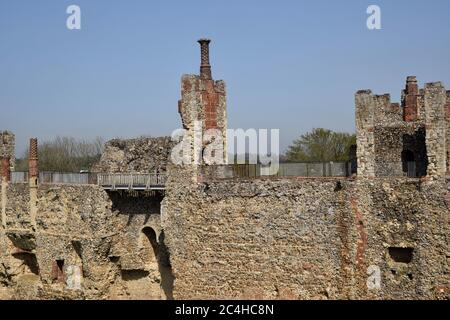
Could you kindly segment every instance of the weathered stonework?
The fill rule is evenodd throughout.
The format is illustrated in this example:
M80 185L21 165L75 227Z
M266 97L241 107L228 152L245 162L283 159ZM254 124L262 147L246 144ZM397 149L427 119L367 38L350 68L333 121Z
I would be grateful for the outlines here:
M167 195L163 202L162 220L175 278L174 299L232 299L236 298L255 299L423 299L449 298L447 253L448 249L448 219L449 205L443 201L447 192L444 184L426 185L417 180L387 178L374 180L306 179L293 179L218 180L204 181L196 185L173 182L168 185ZM389 248L414 248L413 260L408 263L396 263L389 255ZM381 288L369 291L367 270L372 264L381 270Z
M156 138L142 138L122 140L118 139L111 140L105 144L105 148L100 160L93 166L92 171L102 173L146 173L165 172L167 165L170 160L170 153L174 144L169 137L160 137Z
M446 145L446 149L447 161L446 159L447 165L447 175L450 175L450 91L447 91L446 96L447 94L447 99L445 107L445 115L447 123L447 128Z
M440 83L427 84L423 90L417 91L413 77L409 79L403 105L391 104L389 95L375 96L369 91L359 91L356 96L358 176L356 180L340 179L211 179L221 174L202 174L216 169L197 170L187 167L172 167L162 208L162 224L165 231L175 280L174 299L232 299L236 298L263 299L449 299L448 229L449 189L445 179L445 151L446 146L445 91ZM404 166L405 149L413 153L414 172L413 179L407 177L409 167ZM369 285L371 272L379 272L380 283L374 287Z
M37 198L38 212L35 229L31 223L29 203L29 186L25 184L8 185L8 195L6 225L0 232L0 299L159 299L171 297L171 274L159 220L159 197L152 195L145 197L131 197L127 195L109 195L98 186L62 186L40 185ZM153 248L146 232L155 231ZM81 276L78 283L71 273L78 269Z

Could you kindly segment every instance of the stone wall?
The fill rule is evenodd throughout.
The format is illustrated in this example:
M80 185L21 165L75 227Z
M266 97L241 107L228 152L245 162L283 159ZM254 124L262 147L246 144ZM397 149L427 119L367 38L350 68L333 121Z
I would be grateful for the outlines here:
M449 204L443 200L448 194L444 184L424 184L417 180L399 179L379 179L375 180L297 179L214 180L192 185L188 181L182 186L178 183L169 184L166 197L163 202L162 221L175 278L174 299L232 299L236 298L257 299L406 299L449 298L448 285L448 218ZM371 266L380 270L381 286L373 290L368 289L368 271ZM412 261L397 262L389 255L409 249L413 248Z
M0 258L3 269L0 273L0 281L3 285L3 298L28 299L100 297L105 295L108 284L108 277L112 277L106 254L113 230L111 206L105 193L96 186L55 186L43 185L38 188L36 226L31 222L31 205L29 201L30 190L27 184L12 184L8 186L7 195L6 228L2 229L0 235L1 250L2 254ZM69 289L69 275L80 271L82 290Z
M153 194L134 196L123 194L108 194L97 186L62 186L40 185L37 193L36 228L31 221L29 196L30 192L28 184L9 184L7 188L6 213L6 228L0 228L0 299L158 299L171 298L171 274L159 220L159 204L162 196Z
M348 277L344 273L347 263L342 257L339 242L340 230L335 227L336 221L342 217L343 192L335 191L338 181L318 182L301 182L293 180L265 181L226 181L201 184L193 188L170 189L163 208L163 224L170 253L173 272L175 277L174 292L175 299L223 299L246 298L270 299L283 298L332 298L343 297L338 285ZM354 233L352 226L348 223L346 233Z
M449 299L450 295L449 287L450 279L449 275L450 265L448 259L449 244L448 237L449 233L448 214L450 209L449 192L446 187L445 183L431 183L408 179L382 179L371 182L362 182L357 185L358 198L357 207L363 218L362 221L367 239L367 243L364 252L364 267L361 271L360 284L364 286L364 269L370 265L378 266L381 270L381 290L370 290L364 293L363 297L390 299Z
M32 224L31 218L29 212L30 198L30 194L28 184L22 183L20 184L9 184L6 186L7 190L6 213L6 225L8 229L26 229L31 228Z
M142 138L130 139L122 140L117 138L106 143L104 151L98 163L93 166L92 171L102 173L146 173L165 172L167 164L170 159L170 153L174 144L169 137L148 138Z
M447 128L446 129L447 134L446 137L446 152L447 172L447 176L450 176L450 91L446 91L446 96L445 115Z
M445 183L405 178L364 180L295 178L289 179L208 180L192 184L194 170L172 170L164 201L161 193L107 193L95 186L58 186L42 185L38 187L36 226L35 230L29 218L29 187L25 184L8 185L7 226L0 229L0 297L23 299L158 299L169 298L184 299L203 298L320 299L400 299L449 298L448 230L449 192ZM367 285L369 268L374 266L380 270L380 288L369 290ZM73 272L81 271L80 289L73 288Z

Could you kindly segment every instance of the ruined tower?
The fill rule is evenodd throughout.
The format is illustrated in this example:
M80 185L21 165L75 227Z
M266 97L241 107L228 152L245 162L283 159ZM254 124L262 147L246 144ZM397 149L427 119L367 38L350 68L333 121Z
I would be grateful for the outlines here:
M182 75L182 86L181 99L178 104L179 110L184 130L186 130L185 135L188 139L183 150L183 155L185 159L189 159L191 164L197 165L206 164L222 164L227 163L227 146L226 141L227 137L226 133L227 127L226 100L226 93L224 81L217 81L213 80L209 56L209 45L211 41L208 39L199 39L201 54L200 75ZM220 163L210 163L206 159L211 155ZM188 164L186 160L183 164ZM212 145L215 146L213 151Z
M1 222L3 227L6 228L6 213L7 191L8 186L11 180L11 169L14 169L15 157L15 135L8 131L0 132L0 157L1 189Z
M15 136L12 132L8 131L2 131L4 132L0 132L0 157L9 157L10 159L10 165L11 169L14 169L15 165ZM0 169L1 167L1 162L0 164Z
M406 82L406 86L402 94L402 104L391 103L390 94L380 95L375 95L369 90L358 91L356 95L356 110L358 177L398 177L403 176L415 178L426 177L432 179L445 177L450 161L448 153L449 145L448 141L450 128L450 120L448 115L449 95L441 82L427 83L423 89L418 88L416 76L408 76Z

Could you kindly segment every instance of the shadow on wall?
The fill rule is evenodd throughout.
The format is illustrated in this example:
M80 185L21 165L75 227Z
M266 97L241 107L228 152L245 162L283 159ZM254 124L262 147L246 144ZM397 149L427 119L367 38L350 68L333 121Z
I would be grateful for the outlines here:
M158 193L152 193L138 192L134 193L126 192L114 192L108 192L109 197L113 204L113 211L118 211L120 214L128 216L128 220L127 225L131 225L134 215L144 215L146 219L142 222L146 224L152 214L160 214L161 208L160 208L163 195Z
M159 265L159 269L161 276L161 286L168 300L173 300L173 292L174 278L171 267L170 260L170 255L168 249L165 244L164 239L165 238L164 231L162 231L159 237L159 253L158 257Z
M144 270L122 270L121 273L122 279L125 281L132 281L139 280L143 278L146 278L149 274L149 272Z
M19 266L16 270L19 274L28 274L30 273L35 275L39 275L39 266L36 257L34 253L24 252L20 252L18 253L14 253L12 254L13 258L17 259L17 261L20 261ZM20 269L20 271L17 270Z
M161 288L165 295L168 300L173 300L173 285L174 279L171 268L168 250L164 242L164 232L162 231L160 235L158 241L156 237L156 232L150 227L145 227L142 231L151 245L153 251L151 255L147 255L148 262L151 264L153 263L157 263L157 267L161 278Z

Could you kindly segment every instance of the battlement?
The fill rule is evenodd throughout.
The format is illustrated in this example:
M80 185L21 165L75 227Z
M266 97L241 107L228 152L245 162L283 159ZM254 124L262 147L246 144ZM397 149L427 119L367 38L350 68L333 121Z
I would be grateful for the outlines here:
M356 94L356 113L357 125L365 123L369 125L395 126L403 122L410 122L425 123L428 114L437 112L444 115L450 111L447 111L449 107L445 107L445 102L450 96L449 92L445 90L443 83L441 82L426 83L423 89L418 87L416 76L408 76L406 82L405 89L402 91L401 102L397 103L391 102L390 94L375 95L371 90L359 90ZM426 106L426 97L436 97L438 95L437 100L441 99L444 104L440 103L433 103Z
M407 78L405 88L402 92L402 103L392 103L390 94L374 95L371 90L360 90L355 95L356 113L358 172L359 177L399 176L436 178L445 176L450 160L447 152L450 148L448 144L449 120L449 94L441 82L426 83L423 89L419 89L415 75Z

